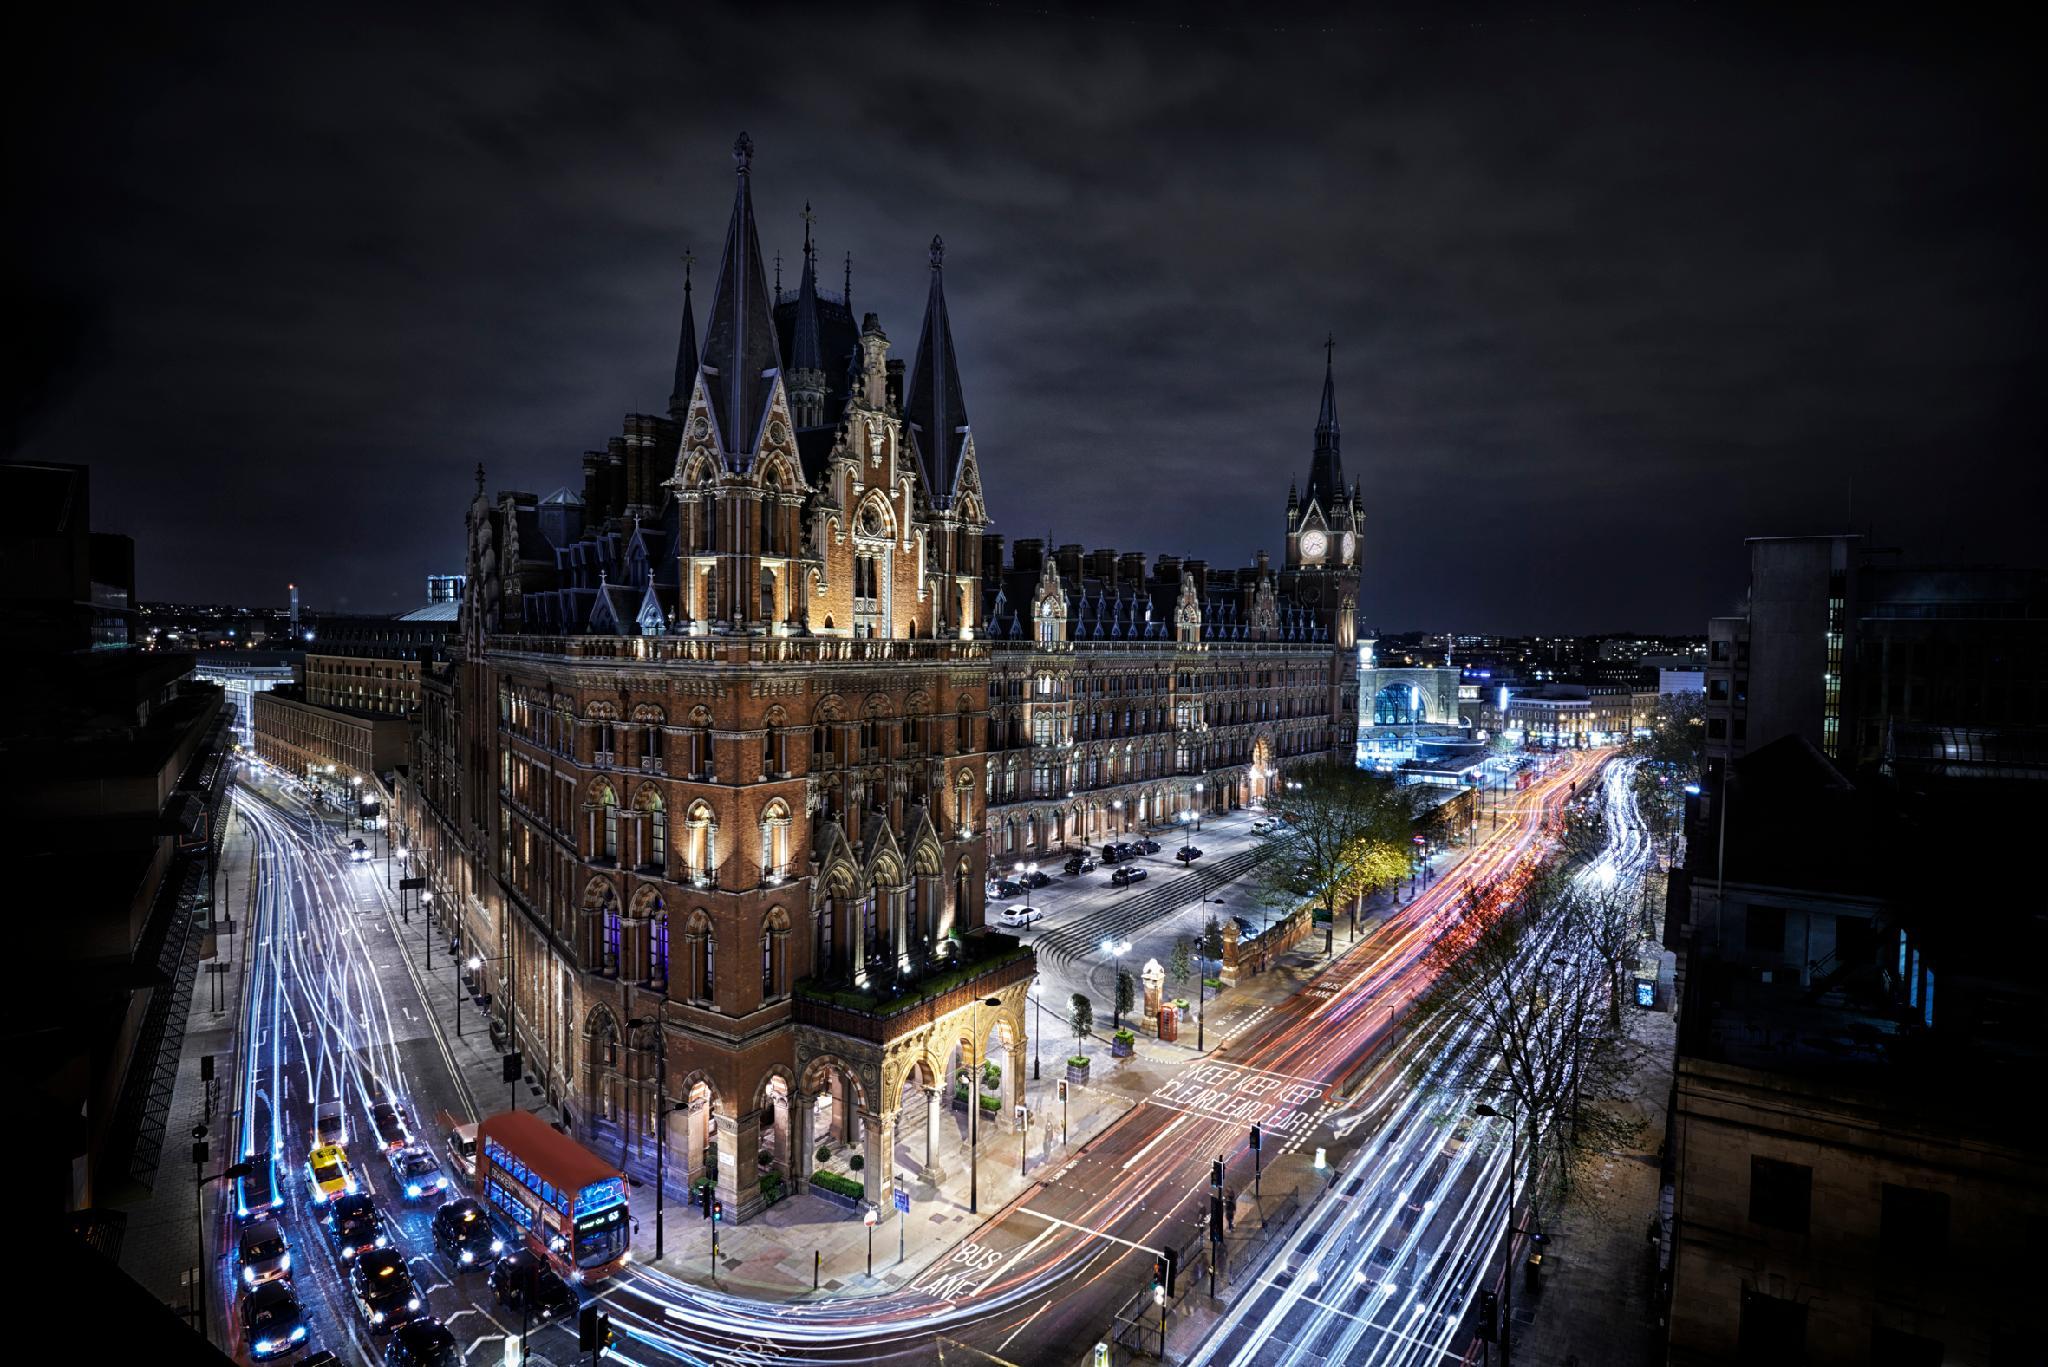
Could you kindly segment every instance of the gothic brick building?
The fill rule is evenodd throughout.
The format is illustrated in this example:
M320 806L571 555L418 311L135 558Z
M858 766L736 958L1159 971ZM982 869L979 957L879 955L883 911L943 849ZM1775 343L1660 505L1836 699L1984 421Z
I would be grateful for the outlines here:
M989 831L991 675L1008 682L1057 660L1062 677L1136 678L1172 719L1174 776L1212 772L1248 796L1267 757L1341 750L1356 562L1291 534L1288 569L1208 574L1172 561L1168 600L1152 610L1171 630L1113 644L1089 633L1105 612L1083 576L1028 603L1046 634L1020 633L1015 585L993 540L943 292L943 244L934 237L922 333L907 372L876 317L820 290L808 212L799 289L768 290L750 201L751 142L741 137L734 205L701 348L688 276L673 390L664 415L628 415L619 436L584 457L581 493L477 492L468 513L467 591L456 663L423 679L419 762L400 789L400 824L430 872L501 1034L592 1145L650 1173L659 1130L675 1187L709 1176L736 1217L759 1208L762 1159L787 1182L803 1183L819 1146L862 1153L865 1190L886 1221L891 1174L932 1160L944 1079L995 1049L1022 1060L1033 955L983 924ZM1005 1118L1024 1100L1022 1067L1004 1074ZM899 1162L898 1115L911 1126Z

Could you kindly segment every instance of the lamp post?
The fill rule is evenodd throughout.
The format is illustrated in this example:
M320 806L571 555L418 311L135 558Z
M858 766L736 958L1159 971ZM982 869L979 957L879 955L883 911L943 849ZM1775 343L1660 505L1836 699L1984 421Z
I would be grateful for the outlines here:
M982 1006L1001 1007L1001 998L990 996L975 1003L971 1011L975 1032L972 1058L975 1066L970 1074L968 1094L970 1118L970 1213L978 1213L978 1118L981 1108L979 1102L979 1077L984 1037L979 1026L979 1011Z
M1121 799L1112 800L1111 807L1112 811L1117 814L1115 819L1119 828L1118 834L1127 833L1128 825L1123 816L1124 804Z
M362 829L360 814L360 789L362 781L361 774L350 775L349 800L352 808L345 815L345 830L349 820L353 820L357 829Z
M1101 943L1102 952L1112 959L1114 975L1112 987L1113 1017L1113 1029L1120 1029L1121 977L1120 961L1122 956L1130 952L1132 945L1129 940L1118 941L1106 937Z
M432 966L433 921L431 910L435 895L432 890L422 890L421 894L423 909L423 937L426 948L426 971L431 972Z
M203 1170L206 1159L207 1146L203 1138L204 1126L195 1127L195 1133L203 1136L194 1143L194 1158L202 1169L195 1182L195 1212L199 1253L199 1331L210 1345L212 1336L206 1288L211 1276L205 1252L204 1205L203 1194L206 1186L213 1181L238 1178L250 1172L252 1165L246 1161L232 1165L218 1173L207 1175Z
M1194 832L1199 835L1201 828L1202 804L1205 785L1199 781L1194 784L1195 799L1194 816Z
M681 1104L672 1105L666 1096L665 1032L658 1017L631 1017L626 1023L627 1029L652 1027L655 1033L657 1061L656 1100L656 1126L657 1176L655 1238L657 1263L664 1255L665 1191L665 1159L669 1116L675 1111L685 1109Z
M1507 1184L1507 1234L1502 1291L1503 1314L1499 1332L1502 1367L1509 1367L1511 1360L1511 1320L1515 1219L1515 1183L1518 1165L1517 1149L1518 1129L1512 1103L1508 1112L1504 1113L1481 1101L1474 1108L1475 1115L1507 1119L1510 1131L1510 1162Z

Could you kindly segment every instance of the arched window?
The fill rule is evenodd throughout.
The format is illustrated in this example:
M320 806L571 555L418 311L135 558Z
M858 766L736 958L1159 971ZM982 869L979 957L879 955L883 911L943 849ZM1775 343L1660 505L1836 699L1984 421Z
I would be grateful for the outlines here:
M835 896L828 896L821 901L817 911L813 963L813 971L819 978L830 981L836 974L836 916L839 899Z
M643 814L643 867L665 873L668 848L667 817L665 805L659 793L650 789L642 793L638 804Z
M622 952L622 918L616 902L607 899L603 912L601 939L601 972L605 977L619 977Z
M961 699L956 720L956 751L963 754L972 752L972 710L970 700Z
M699 978L700 982L699 998L708 1001L714 1000L716 996L716 937L708 931L701 938Z
M650 934L649 986L657 990L666 990L670 958L670 931L669 916L657 899Z
M593 815L593 857L603 861L616 861L618 849L618 816L616 796L612 788L607 784L600 787L596 796L597 811Z
M922 891L925 880L922 876L913 874L905 891L905 926L906 948L914 947L922 951L925 945L925 929L922 918Z

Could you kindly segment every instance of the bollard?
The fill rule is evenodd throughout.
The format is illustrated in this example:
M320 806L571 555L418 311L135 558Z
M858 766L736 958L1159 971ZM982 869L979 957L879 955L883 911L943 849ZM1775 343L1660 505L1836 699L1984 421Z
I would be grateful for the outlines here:
M814 1250L814 1291L820 1289L821 1259L821 1250Z

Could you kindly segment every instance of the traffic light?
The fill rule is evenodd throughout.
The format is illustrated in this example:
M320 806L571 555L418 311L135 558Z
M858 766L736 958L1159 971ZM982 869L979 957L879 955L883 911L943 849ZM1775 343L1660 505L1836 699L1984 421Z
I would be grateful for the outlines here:
M1173 1248L1161 1250L1165 1268L1164 1290L1170 1299L1174 1294L1178 1270L1178 1254Z
M1224 1236L1224 1206L1221 1194L1212 1190L1210 1198L1210 1238L1214 1241L1221 1241Z
M712 1210L712 1188L707 1184L699 1189L700 1206L703 1214L706 1218L710 1217Z
M1261 1150L1261 1131L1259 1125L1254 1124L1250 1127L1249 1142L1249 1147L1255 1154Z
M723 1208L721 1199L712 1201L712 1218L715 1224L719 1223L722 1219Z
M608 1312L599 1312L597 1326L597 1344L600 1351L609 1351L615 1343L615 1336Z
M1220 1191L1224 1185L1225 1169L1225 1163L1223 1158L1219 1156L1212 1164L1211 1185L1215 1190Z
M579 1350L585 1352L596 1351L598 1344L598 1325L600 1313L596 1305L586 1305L581 1310L579 1318L578 1331Z
M1165 1255L1162 1253L1154 1257L1151 1286L1154 1291L1161 1289L1165 1284L1167 1275Z
M1490 1343L1498 1341L1498 1298L1495 1292L1489 1290L1480 1292L1478 1335L1482 1340Z

